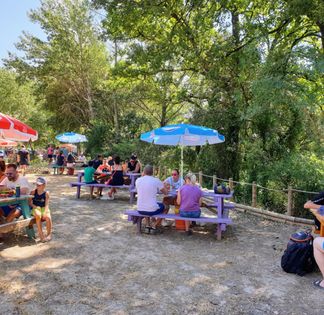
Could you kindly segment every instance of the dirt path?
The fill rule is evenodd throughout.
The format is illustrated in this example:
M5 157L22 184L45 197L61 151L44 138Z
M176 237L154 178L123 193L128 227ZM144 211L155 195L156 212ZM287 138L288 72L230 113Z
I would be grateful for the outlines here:
M217 241L210 227L197 227L193 236L186 236L172 228L167 228L162 235L136 235L136 227L126 220L123 211L129 207L127 193L120 193L115 201L87 200L87 194L80 200L75 200L75 189L69 188L67 184L73 178L66 176L47 176L49 182L48 187L52 197L51 204L54 227L54 236L51 243L36 244L21 236L10 235L0 245L0 314L186 314L313 314L323 314L324 291L312 287L312 281L320 277L318 272L302 277L284 273L280 267L280 259L290 234L301 227L276 223L238 212L231 213L235 224L226 232L224 240ZM30 182L36 177L29 175Z

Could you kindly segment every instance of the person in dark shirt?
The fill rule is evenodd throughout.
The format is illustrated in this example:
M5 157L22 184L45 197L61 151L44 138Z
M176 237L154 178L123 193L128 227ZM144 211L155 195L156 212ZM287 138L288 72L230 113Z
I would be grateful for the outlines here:
M17 157L17 162L22 172L23 177L24 176L28 165L29 165L30 160L30 156L28 151L26 149L24 145L23 145L19 151L18 150Z
M49 206L49 194L46 190L46 179L43 177L38 177L36 181L36 189L31 192L32 197L29 202L32 209L32 213L36 219L36 223L39 237L42 242L49 241L51 240L52 230L52 221ZM43 219L46 221L46 225L47 233L46 237L44 237L41 220Z
M127 168L127 172L136 173L140 173L141 169L141 164L138 160L136 155L134 154L132 154L131 158L130 156L130 161L128 163Z
M103 157L102 155L98 155L96 159L93 160L93 168L97 169L103 162Z
M63 153L63 151L60 151L57 157L56 162L57 166L59 166L59 174L62 175L64 171L65 157Z

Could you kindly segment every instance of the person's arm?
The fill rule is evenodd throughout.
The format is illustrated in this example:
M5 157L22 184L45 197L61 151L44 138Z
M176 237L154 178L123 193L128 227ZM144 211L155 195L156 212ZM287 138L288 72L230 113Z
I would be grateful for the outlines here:
M28 152L27 157L28 164L30 164L30 154Z
M49 208L49 194L47 191L46 193L45 208L45 212L48 212Z
M29 198L28 203L29 201L29 206L33 208L33 209L37 207L33 204L33 198ZM29 194L34 195L35 193L35 191L33 191Z
M20 157L19 152L16 157L17 161L18 164L20 161Z
M316 204L310 200L308 201L304 204L304 208L307 209L319 209L321 206L322 205Z
M180 190L178 190L176 203L178 204L176 205L180 205L181 203L181 197Z
M135 168L134 173L139 173L141 166L140 162L138 161Z

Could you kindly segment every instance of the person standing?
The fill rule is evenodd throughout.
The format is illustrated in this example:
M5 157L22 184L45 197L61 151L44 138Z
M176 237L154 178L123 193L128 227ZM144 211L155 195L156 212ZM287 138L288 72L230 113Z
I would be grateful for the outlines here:
M53 160L53 156L54 150L51 144L50 144L47 149L47 153L48 163L51 164Z
M154 234L157 232L156 227L160 225L162 220L160 218L154 222L152 222L149 217L157 214L163 213L165 210L163 203L157 202L157 193L160 191L165 194L167 194L167 190L160 179L153 177L153 167L150 165L146 165L143 172L143 176L137 179L135 184L137 192L137 208L139 213L148 216L150 216L145 218L145 224L146 226L144 230L146 234Z
M22 172L23 177L24 176L27 168L30 162L30 155L28 151L25 147L24 144L18 152L17 155L17 163Z

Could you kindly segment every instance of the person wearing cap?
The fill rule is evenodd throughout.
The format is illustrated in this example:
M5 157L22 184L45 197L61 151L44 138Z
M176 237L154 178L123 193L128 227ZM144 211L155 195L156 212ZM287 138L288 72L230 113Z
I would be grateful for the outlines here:
M36 223L38 231L39 239L40 237L41 242L50 241L52 233L52 223L50 211L49 206L49 194L46 190L46 179L43 177L38 177L36 181L36 188L31 193L32 197L29 202L30 206L32 209L32 213L36 219ZM45 238L42 228L42 220L46 220L46 226L47 234Z
M141 169L141 163L137 160L137 156L134 154L132 154L128 163L127 168L127 172L134 173L140 173Z
M5 173L6 177L0 182L0 186L4 186L10 189L14 189L18 186L20 186L21 194L25 195L29 194L30 190L29 182L28 181L26 177L19 175L16 164L8 164ZM9 206L5 206L1 208L0 209L0 216L2 216L6 217L6 221L8 222L12 222L15 218L19 218L20 217L22 213L21 209L19 205L11 205Z

